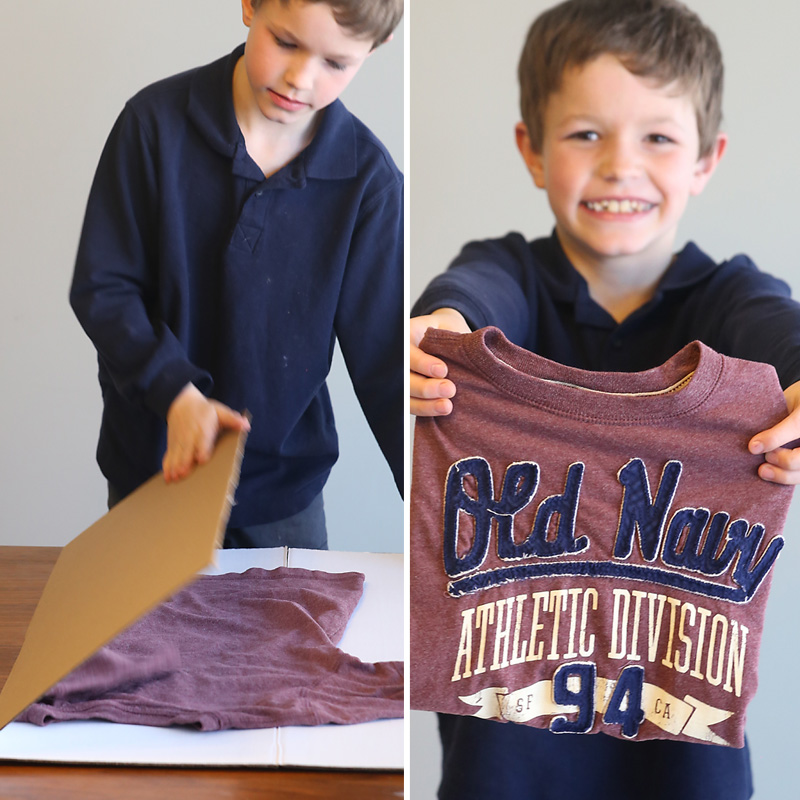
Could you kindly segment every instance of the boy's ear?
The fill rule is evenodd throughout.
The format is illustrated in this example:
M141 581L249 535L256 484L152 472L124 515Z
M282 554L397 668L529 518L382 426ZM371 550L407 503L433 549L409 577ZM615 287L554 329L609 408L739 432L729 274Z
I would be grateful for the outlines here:
M533 179L536 186L541 189L545 189L545 180L543 160L541 153L534 149L531 142L527 127L524 122L518 122L515 128L515 133L517 146Z
M696 164L693 179L690 190L692 195L699 195L703 190L710 179L725 151L727 146L728 140L727 134L720 132L716 137L711 151L706 155L699 158Z
M255 13L252 3L252 0L242 0L242 16L244 25L249 28Z

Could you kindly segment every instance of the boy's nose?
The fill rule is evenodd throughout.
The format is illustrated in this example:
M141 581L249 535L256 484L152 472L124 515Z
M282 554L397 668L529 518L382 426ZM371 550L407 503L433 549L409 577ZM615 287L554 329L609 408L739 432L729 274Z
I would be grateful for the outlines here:
M614 181L620 181L634 177L639 173L640 167L638 156L634 148L624 142L612 141L604 148L600 166L600 174L605 180Z
M302 56L298 56L292 60L285 74L285 79L290 86L298 91L307 90L311 88L313 84L313 66L310 58Z

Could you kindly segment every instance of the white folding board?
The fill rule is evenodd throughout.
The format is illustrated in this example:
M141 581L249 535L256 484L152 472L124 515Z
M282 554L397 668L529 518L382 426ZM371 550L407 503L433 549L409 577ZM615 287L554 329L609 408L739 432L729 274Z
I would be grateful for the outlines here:
M403 769L403 719L348 725L332 725L255 730L201 732L178 727L159 728L94 721L56 723L43 727L13 722L0 731L0 760L91 764L296 767L351 769ZM403 555L279 549L260 550L220 550L216 566L203 571L207 573L241 572L251 567L271 569L282 565L335 572L357 571L365 574L364 592L339 645L342 650L368 662L403 659Z

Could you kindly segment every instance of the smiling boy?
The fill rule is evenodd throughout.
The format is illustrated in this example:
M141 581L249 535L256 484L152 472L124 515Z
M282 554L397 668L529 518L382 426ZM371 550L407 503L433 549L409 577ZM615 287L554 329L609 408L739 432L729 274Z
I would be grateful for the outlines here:
M468 244L446 272L433 280L414 307L411 325L411 411L426 416L449 414L458 401L457 386L447 379L447 365L418 348L428 326L463 332L489 325L498 326L511 341L559 363L590 370L633 372L659 366L695 338L730 356L772 363L778 371L790 411L784 421L750 439L751 453L766 453L760 477L783 483L800 482L800 452L782 446L800 437L800 307L790 299L787 285L761 272L743 255L717 265L693 243L674 253L677 226L690 197L701 193L725 152L726 136L719 130L723 71L717 40L693 13L674 0L569 0L542 14L530 29L519 64L522 118L516 129L517 145L536 186L545 190L556 221L552 236L528 242L519 234ZM440 800L475 798L616 798L742 800L752 795L748 750L658 740L634 744L604 736L558 736L545 730L475 718L442 716L439 723L444 752Z
M649 299L672 257L677 227L690 196L701 192L723 154L727 139L720 131L701 150L694 98L674 82L664 86L653 80L635 75L613 54L601 54L587 64L566 68L559 88L546 103L542 130L537 132L535 146L525 122L516 127L517 144L537 187L545 190L556 220L557 238L569 260L587 282L591 296L619 322Z
M104 409L97 456L114 504L163 467L166 481L179 480L210 457L219 429L250 427L237 409L249 409L253 420L226 540L226 546L327 546L321 491L339 450L325 381L337 339L360 403L399 485L402 478L402 177L384 147L337 99L375 48L389 39L402 14L402 0L241 0L248 40L226 57L144 88L125 105L104 148L89 198L70 297L75 313L97 349Z

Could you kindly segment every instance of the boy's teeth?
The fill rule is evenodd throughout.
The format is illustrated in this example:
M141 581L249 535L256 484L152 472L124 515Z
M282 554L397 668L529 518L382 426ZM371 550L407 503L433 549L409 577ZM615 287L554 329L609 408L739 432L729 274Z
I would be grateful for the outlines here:
M626 214L634 213L648 210L652 208L652 204L636 200L625 199L621 200L611 199L609 200L594 201L586 203L587 207L594 211Z

